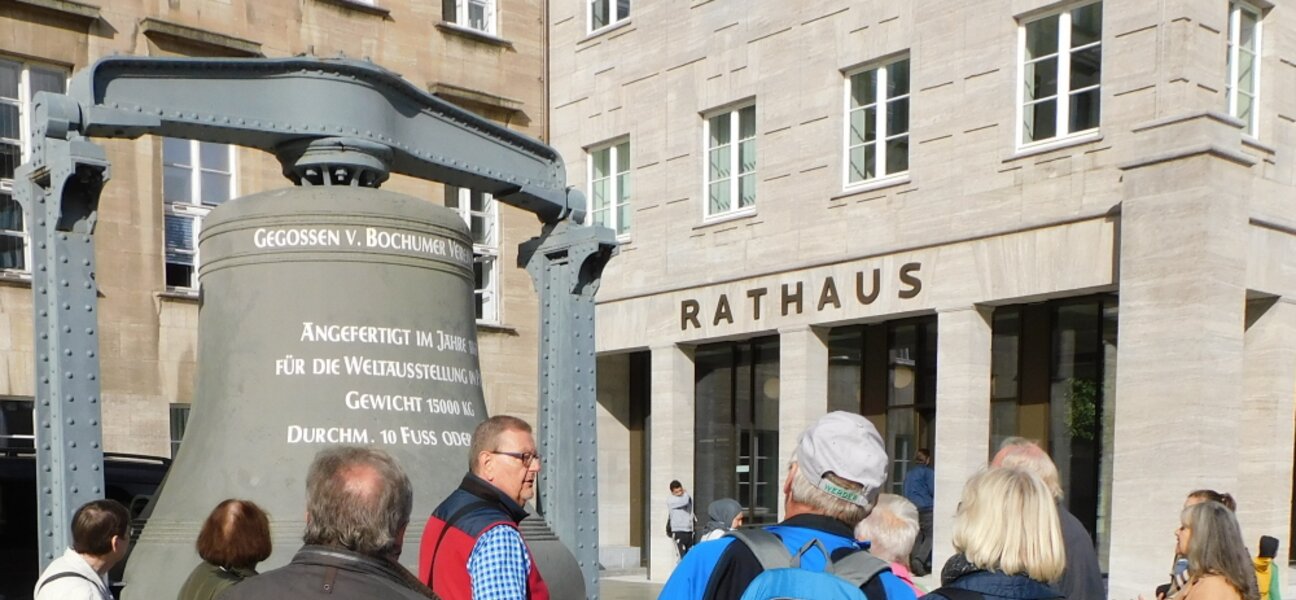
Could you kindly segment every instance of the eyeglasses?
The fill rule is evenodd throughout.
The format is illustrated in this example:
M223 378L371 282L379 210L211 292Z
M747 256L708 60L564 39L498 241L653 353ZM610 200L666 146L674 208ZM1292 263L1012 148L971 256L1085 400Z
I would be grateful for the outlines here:
M524 453L503 451L490 451L494 454L509 456L518 459L525 465L529 467L533 462L541 460L541 454L529 452Z

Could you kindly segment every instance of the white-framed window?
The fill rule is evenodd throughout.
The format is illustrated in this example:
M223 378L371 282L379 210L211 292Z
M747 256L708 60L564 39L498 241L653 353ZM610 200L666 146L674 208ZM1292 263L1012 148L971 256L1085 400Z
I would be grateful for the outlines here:
M443 0L443 19L448 22L485 33L491 35L497 35L497 0Z
M910 60L906 57L849 75L846 85L847 109L845 140L845 186L868 182L905 173L909 167Z
M26 271L29 260L28 238L23 211L15 197L13 180L17 166L25 160L30 150L29 143L33 114L33 100L36 93L42 91L65 93L68 72L59 68L9 59L0 58L0 270Z
M199 263L197 244L203 218L215 207L235 196L234 164L234 146L174 138L163 138L163 185L165 252L165 282L168 289L192 290L198 287L197 275Z
M1261 69L1260 57L1262 36L1262 14L1255 6L1241 2L1235 2L1230 5L1227 56L1227 73L1226 93L1229 114L1245 122L1247 134L1258 136L1258 106Z
M1065 10L1026 21L1019 26L1019 60L1021 75L1019 82L1019 144L1025 145L1096 129L1100 119L1101 70L1102 2L1096 2L1077 6L1073 5Z
M630 198L631 194L630 167L630 143L628 139L620 142L604 145L591 150L588 155L589 189L590 193L588 210L593 224L606 226L614 230L620 237L629 234L631 222Z
M752 104L708 116L705 120L705 135L707 149L706 170L706 193L705 216L709 218L749 212L755 210L757 153L756 146L756 106Z
M629 18L630 14L631 0L587 0L587 20L588 26L587 31L591 33Z
M473 239L476 310L476 320L481 323L500 323L499 308L500 249L498 209L497 203L490 194L474 190L446 185L445 206L457 211L468 225Z

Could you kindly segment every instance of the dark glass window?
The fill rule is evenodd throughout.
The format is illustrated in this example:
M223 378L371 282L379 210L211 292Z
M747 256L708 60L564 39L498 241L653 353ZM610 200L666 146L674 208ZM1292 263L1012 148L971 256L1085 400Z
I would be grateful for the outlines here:
M187 422L189 418L191 406L190 404L171 404L169 413L171 454L173 458L177 456L182 441L187 428Z
M0 403L0 448L34 448L34 428L33 401L17 399L2 399Z
M829 333L828 409L855 412L866 416L877 428L885 441L892 465L888 483L893 493L902 493L903 481L916 451L921 448L934 450L936 403L936 317L924 317L877 324L836 328Z
M746 508L750 523L771 523L777 521L781 483L778 479L779 391L778 338L770 337L745 342L714 344L699 347L695 354L695 413L694 494L695 510L703 514L711 501L727 497L736 499Z
M990 450L992 455L1009 436L1019 436L1035 440L1050 454L1058 469L1066 506L1092 534L1102 549L1106 547L1109 531L1111 464L1111 431L1103 422L1111 416L1116 367L1117 301L1113 295L996 308L993 319Z

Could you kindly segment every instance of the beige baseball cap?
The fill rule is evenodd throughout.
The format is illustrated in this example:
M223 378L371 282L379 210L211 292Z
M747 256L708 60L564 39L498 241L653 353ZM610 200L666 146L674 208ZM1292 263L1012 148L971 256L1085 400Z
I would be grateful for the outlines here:
M796 452L796 461L800 472L816 487L834 496L860 506L872 505L886 480L888 459L883 441L875 426L863 416L843 411L835 411L821 418L801 435ZM864 489L857 491L844 489L823 476L830 472L841 478L862 485Z

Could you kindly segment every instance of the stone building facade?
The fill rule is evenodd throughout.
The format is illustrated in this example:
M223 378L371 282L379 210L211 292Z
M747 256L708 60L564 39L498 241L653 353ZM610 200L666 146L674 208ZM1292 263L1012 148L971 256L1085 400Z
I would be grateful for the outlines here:
M1292 538L1293 391L1296 387L1296 211L1292 207L1296 126L1294 21L1286 8L1260 0L910 2L890 0L792 2L559 0L549 5L551 141L568 160L572 181L584 184L595 217L619 230L624 245L605 273L598 297L601 539L607 563L647 563L652 579L665 579L676 561L662 531L668 482L679 478L694 495L700 515L714 497L738 497L756 522L778 519L782 479L798 432L829 409L860 411L878 424L892 454L894 490L918 447L934 450L937 477L935 561L950 556L950 523L964 483L1008 435L1038 438L1059 465L1068 506L1095 535L1113 598L1147 594L1167 576L1180 502L1191 489L1209 487L1233 492L1248 543L1263 533Z
M12 195L13 169L26 151L27 117L35 90L61 91L71 75L104 56L287 57L303 54L369 59L419 87L512 129L537 138L545 134L543 3L532 1L463 0L432 4L407 0L211 0L86 2L69 0L14 0L0 3L0 127L0 243L4 270L0 274L0 409L0 430L5 446L30 447L33 362L32 296L21 213ZM114 175L103 191L96 234L100 303L104 445L107 451L171 456L182 431L195 388L198 299L196 242L203 214L229 198L290 186L273 157L255 150L144 136L137 140L103 140ZM537 310L532 280L516 264L517 244L540 233L535 216L469 192L396 175L383 188L457 207L474 230L478 272L478 335L486 401L490 412L535 417Z

